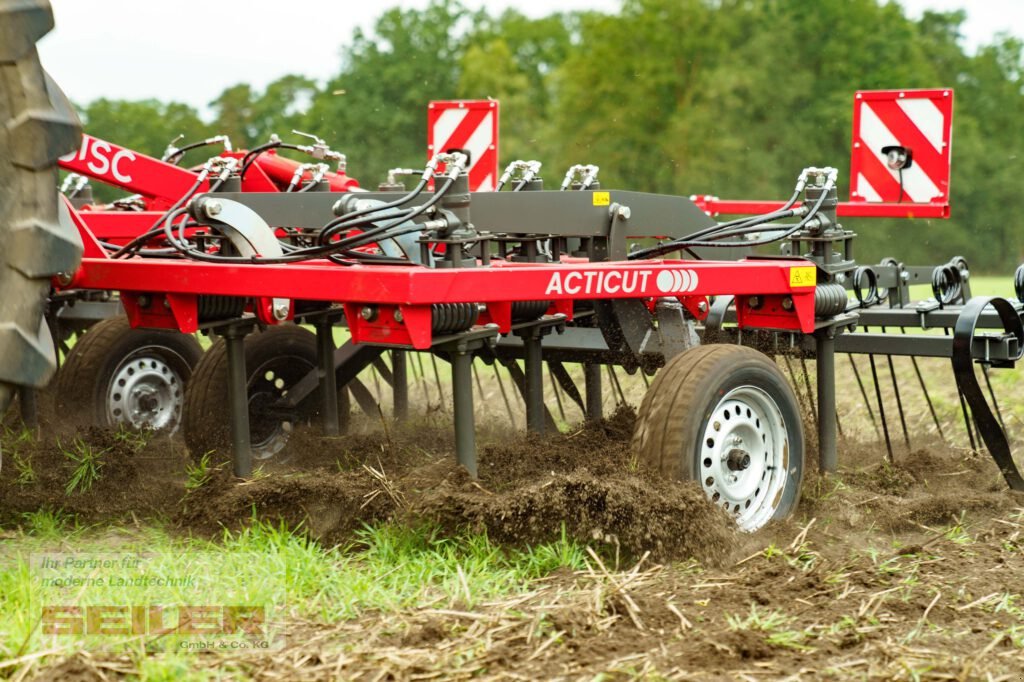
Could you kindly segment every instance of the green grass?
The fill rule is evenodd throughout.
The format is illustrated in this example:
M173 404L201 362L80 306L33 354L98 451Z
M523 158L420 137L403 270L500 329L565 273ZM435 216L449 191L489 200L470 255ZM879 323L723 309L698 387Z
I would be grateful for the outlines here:
M265 608L272 638L275 624L298 620L328 623L353 618L369 610L388 612L417 608L470 609L484 602L528 590L534 580L559 569L581 570L585 565L585 550L562 535L558 541L519 551L500 548L483 535L444 536L435 529L387 525L362 530L350 546L330 548L281 527L255 521L241 532L227 534L218 542L176 537L155 526L139 531L77 527L73 518L58 511L42 511L26 516L14 538L7 540L0 564L0 661L56 648L69 652L83 648L93 651L154 650L173 653L182 637L89 635L56 637L39 632L42 605L245 605ZM196 584L157 587L114 585L108 576L136 574L129 570L46 571L38 568L41 553L103 558L142 557L145 575L192 576ZM144 663L147 679L176 679L180 661L173 657ZM95 580L108 575L107 583L67 589L44 584L44 577L72 575Z

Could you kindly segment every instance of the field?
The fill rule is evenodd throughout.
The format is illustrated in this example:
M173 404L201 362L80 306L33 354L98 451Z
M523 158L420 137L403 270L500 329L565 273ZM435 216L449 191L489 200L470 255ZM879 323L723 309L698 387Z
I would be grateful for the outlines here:
M450 427L428 370L414 375L414 419L405 424L359 416L349 437L325 438L308 429L295 433L290 462L262 466L251 481L239 482L212 458L192 461L179 440L141 434L67 431L49 414L40 433L25 432L10 416L5 423L0 491L0 675L12 679L600 679L1024 679L1024 496L1008 491L990 457L970 451L947 361L920 362L942 434L924 402L910 361L895 359L895 382L902 390L910 447L903 441L887 362L879 361L879 387L887 406L894 455L891 460L865 407L849 360L840 363L840 475L817 477L813 441L799 510L793 518L752 535L740 534L694 485L660 480L633 463L629 443L635 412L645 382L620 373L621 395L606 384L606 421L584 425L568 400L559 412L553 391L548 401L562 431L543 437L523 435L520 406L506 407L492 369L479 367L480 479L473 482L453 463ZM257 605L266 619L252 633L199 638L145 628L136 634L92 634L44 635L44 607L62 605ZM148 574L196 577L200 588L103 584L48 585L42 558L140 558ZM991 373L1011 439L1019 443L1023 413L1017 370ZM779 362L798 388L805 385L800 359ZM978 280L975 293L1007 293L1004 282ZM855 358L868 395L875 392L865 358ZM87 567L56 574L95 580L103 571ZM814 403L804 396L810 435Z

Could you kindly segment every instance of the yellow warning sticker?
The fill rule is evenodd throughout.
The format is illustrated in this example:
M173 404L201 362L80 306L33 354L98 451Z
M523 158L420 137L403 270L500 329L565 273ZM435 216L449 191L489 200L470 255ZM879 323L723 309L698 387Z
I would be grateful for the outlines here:
M816 282L816 268L813 266L800 266L796 267L791 267L790 272L789 283L791 287L804 287L815 286Z
M610 193L605 191L595 191L592 196L593 206L610 206Z

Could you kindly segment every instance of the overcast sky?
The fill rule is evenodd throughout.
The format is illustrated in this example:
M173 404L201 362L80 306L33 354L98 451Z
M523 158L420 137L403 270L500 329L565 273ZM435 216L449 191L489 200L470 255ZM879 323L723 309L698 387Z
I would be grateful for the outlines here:
M41 43L42 62L74 102L84 103L100 97L119 99L154 98L186 102L201 110L228 86L242 81L260 88L284 74L297 73L323 80L337 72L340 47L349 41L354 27L371 28L376 18L388 7L424 8L429 0L382 0L375 2L248 0L52 0L57 26ZM913 18L926 9L949 10L963 8L968 12L963 34L968 51L988 42L1001 30L1024 37L1024 0L900 0ZM620 0L465 0L464 4L475 8L486 7L496 14L512 5L529 16L542 16L554 10L592 9L613 12L621 5Z

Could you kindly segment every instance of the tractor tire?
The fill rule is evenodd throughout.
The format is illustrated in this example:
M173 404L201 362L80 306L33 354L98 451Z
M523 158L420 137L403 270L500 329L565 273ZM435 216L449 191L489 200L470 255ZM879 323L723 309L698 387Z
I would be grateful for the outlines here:
M0 293L0 414L4 411L19 386L41 387L50 379L56 367L56 357L48 329L42 320L52 276L61 272L71 272L77 267L82 251L81 241L58 194L57 158L77 148L81 140L81 126L71 106L40 65L35 43L53 27L52 11L47 0L0 0Z
M203 354L202 348L193 336L170 330L133 329L125 316L101 321L88 329L72 348L57 376L55 394L57 414L75 426L125 427L173 434L180 426L186 384Z
M301 327L289 325L269 328L249 335L244 340L246 371L248 378L250 433L254 463L287 461L287 446L295 426L300 423L310 423L316 416L316 411L296 415L292 420L267 414L267 408L281 397L310 370L317 366L316 335ZM182 433L192 457L197 460L211 453L218 463L229 461L231 451L230 418L228 395L228 361L226 345L222 339L214 343L196 367L186 390ZM343 434L347 429L350 416L350 402L347 387L338 389L339 423ZM319 405L319 400L314 396L310 404Z
M632 446L639 465L659 472L670 479L698 481L711 501L733 515L742 530L753 532L773 520L787 518L797 506L803 473L804 441L799 407L790 385L773 361L758 351L743 346L711 344L690 349L674 357L657 375L640 406Z

